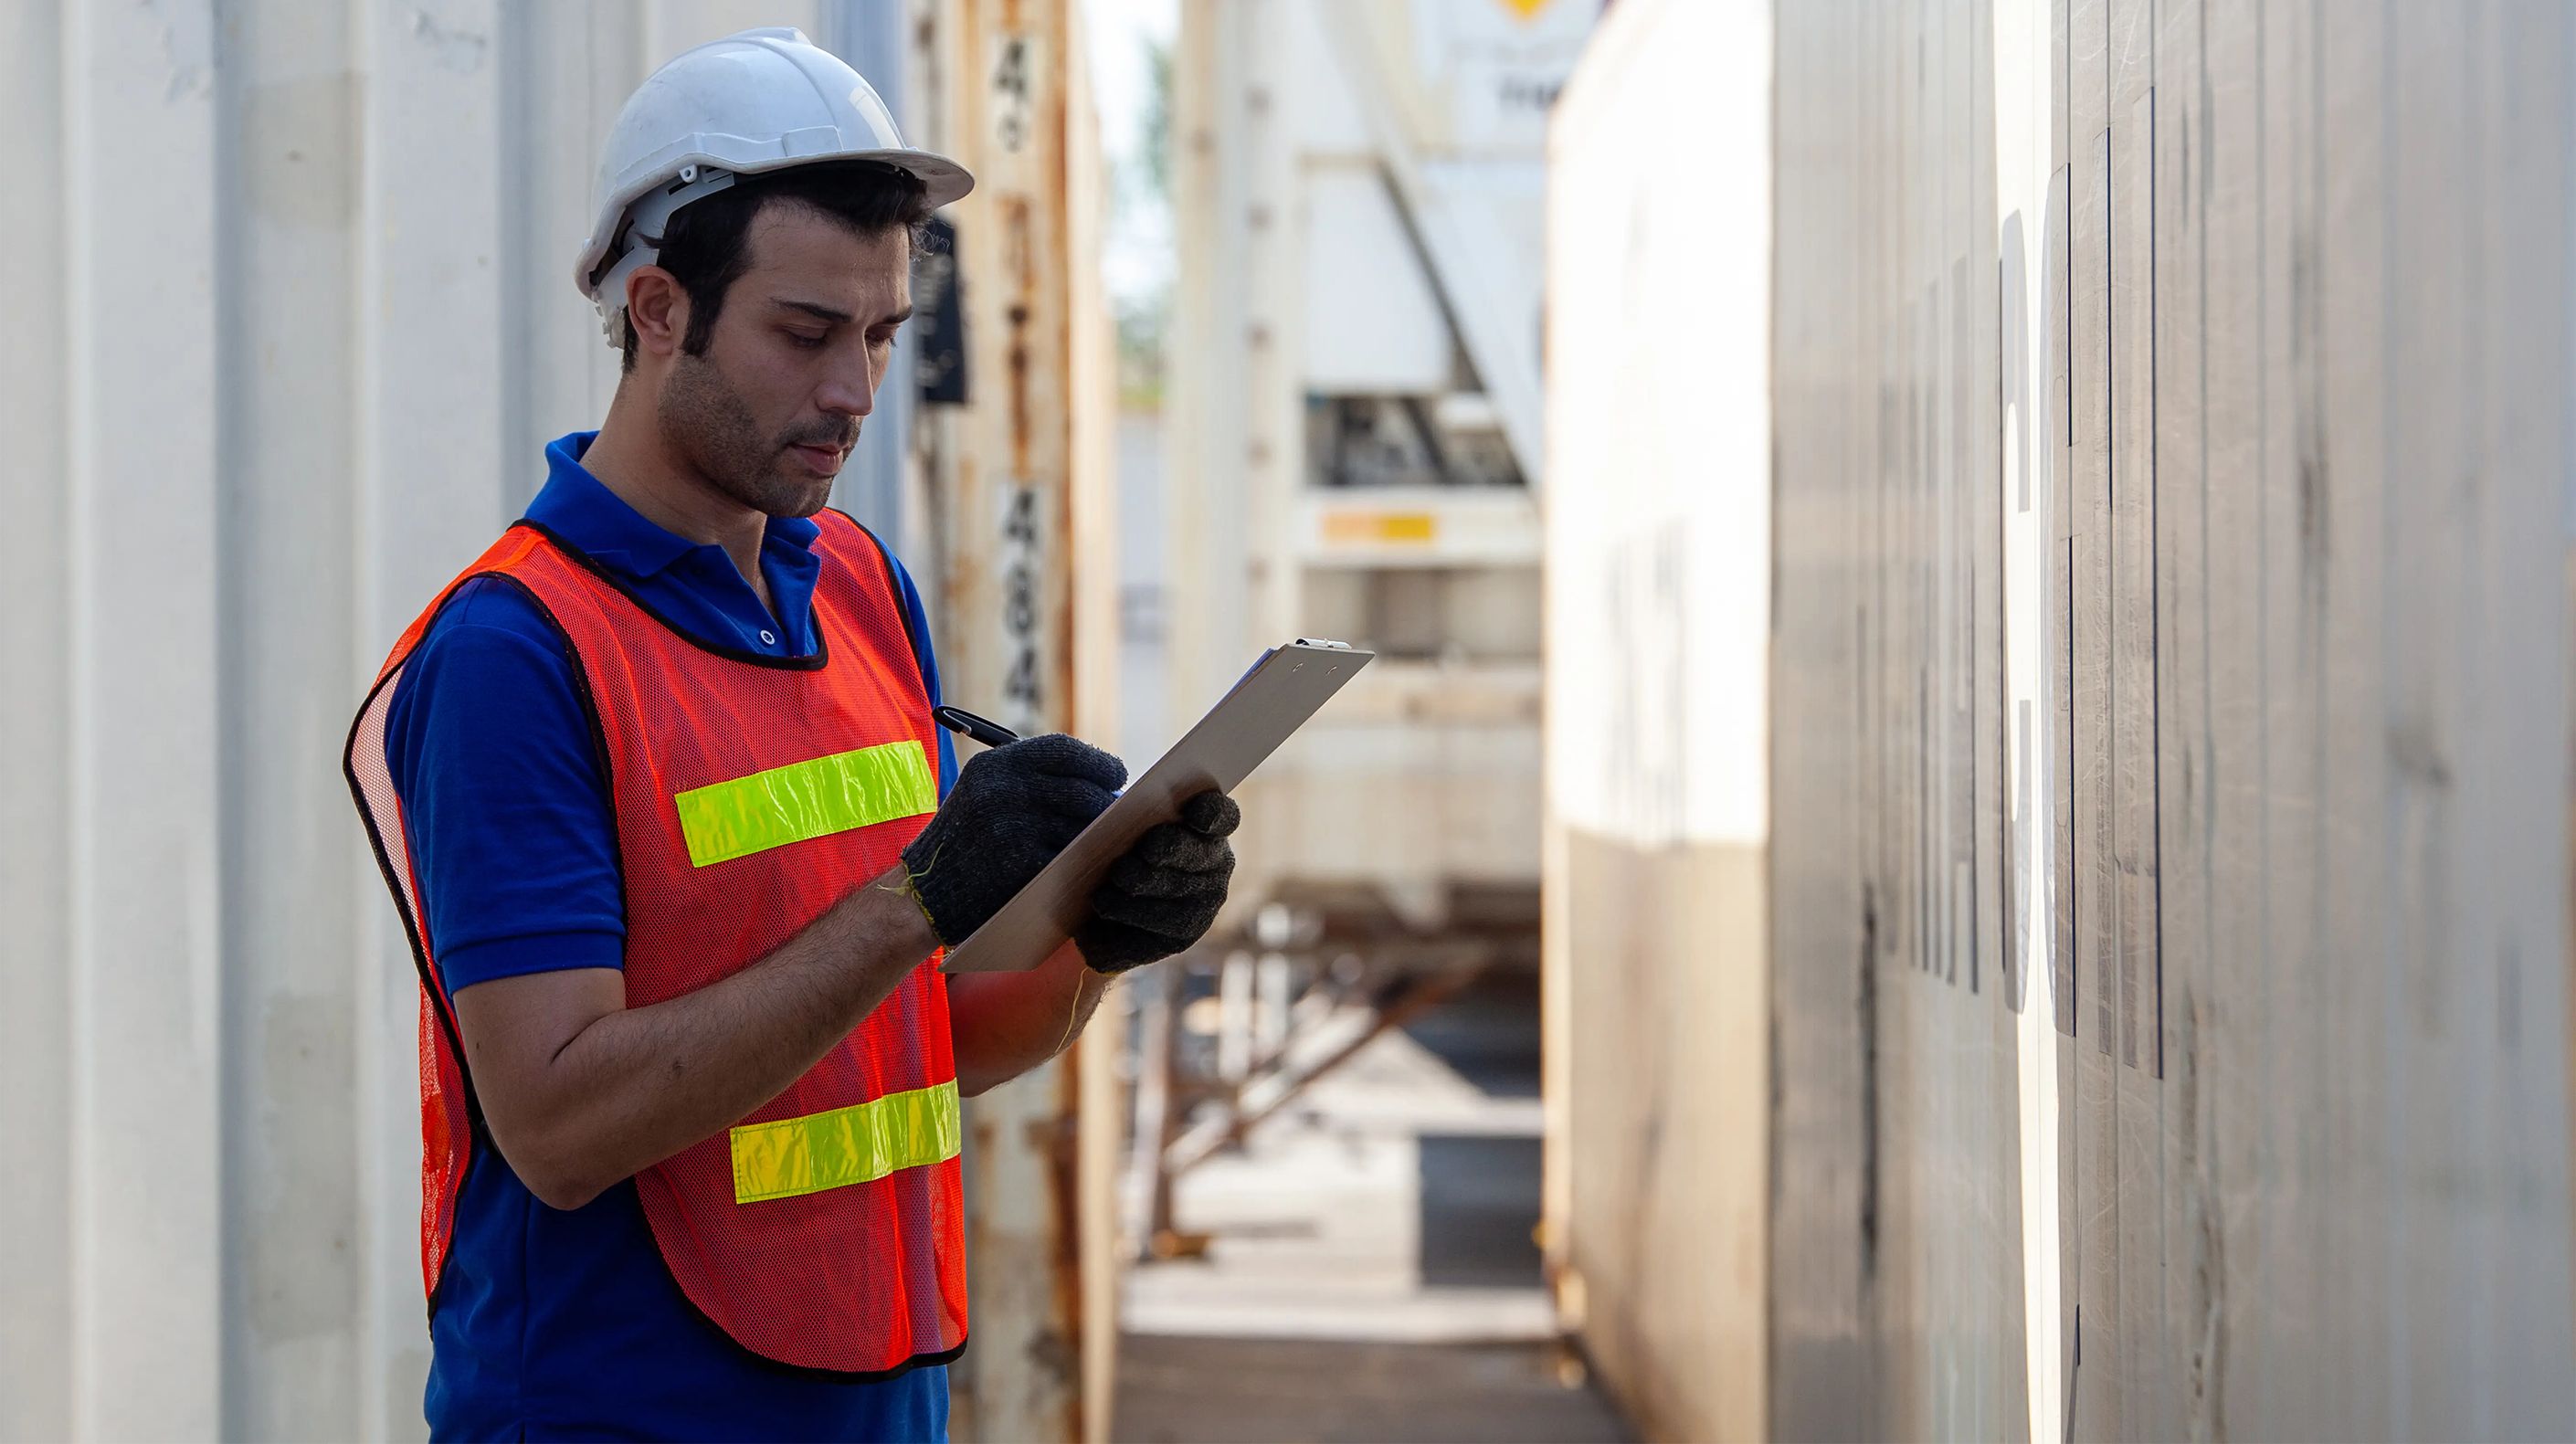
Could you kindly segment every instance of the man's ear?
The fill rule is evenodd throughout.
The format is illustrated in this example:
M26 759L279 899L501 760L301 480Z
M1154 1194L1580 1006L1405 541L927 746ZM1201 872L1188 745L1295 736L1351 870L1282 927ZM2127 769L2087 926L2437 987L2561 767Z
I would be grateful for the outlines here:
M627 321L637 339L639 353L667 360L679 353L689 323L690 307L686 291L669 271L650 264L636 268L626 279Z

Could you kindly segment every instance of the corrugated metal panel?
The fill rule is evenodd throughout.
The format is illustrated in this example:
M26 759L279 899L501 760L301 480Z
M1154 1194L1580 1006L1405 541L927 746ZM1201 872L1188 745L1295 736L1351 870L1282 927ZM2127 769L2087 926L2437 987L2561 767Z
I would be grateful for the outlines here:
M428 1349L420 1302L413 966L348 808L336 756L358 694L399 628L535 494L542 442L603 415L619 363L565 272L586 229L598 143L634 83L678 49L751 25L792 24L868 59L903 53L918 8L889 0L749 4L702 0L448 0L350 5L301 0L99 6L27 0L0 9L0 107L21 140L11 342L1 353L0 688L0 1077L13 1101L0 1135L0 1437L418 1437ZM884 521L894 487L872 474L846 479L842 496ZM904 455L881 412L860 468Z
M1803 1214L1782 1248L1862 1242L1851 1332L1884 1383L1862 1396L1877 1430L1980 1429L2027 1389L2017 1430L2079 1436L2526 1436L2567 1413L2566 1037L2505 1022L2527 1005L2562 1014L2563 781L2554 508L2561 378L2554 301L2566 285L2557 149L2568 77L2540 9L2360 21L2277 7L2214 17L2117 2L2065 10L1941 8L1904 22L1859 10L1785 12L1783 152L1835 157L1783 188L1783 495L1849 497L1861 517L1905 517L1900 553L1853 567L1824 506L1783 509L1783 630L1884 638L1858 668L1797 654L1822 688L1974 685L1980 768L2007 709L2066 679L2066 728L2018 731L2072 829L2022 883L2032 898L2067 898L2066 958L2023 957L2029 978L2070 983L2044 1030L1912 961L1933 912L1912 902L1875 934L1873 1025L1838 1043L1833 1009L1782 1013L1785 1036L1826 1029L1787 1072L1860 1073L1868 1223ZM1780 978L1849 954L1875 915L1790 935L1788 901L1819 885L1908 902L1946 883L1917 853L1852 868L1852 849L1934 809L1940 729L1898 708L1780 760ZM1988 507L2005 475L1991 413L1950 432L1955 396L1991 395L1992 322L2016 305L2066 348L2066 405L2022 390L2016 414L2059 414L2050 528L2012 522L2014 547L2062 535L2056 565L2028 566L2001 616L1976 586L1976 625L2038 635L2038 665L2000 691L1926 641L1922 571L2003 569ZM1944 1342L2045 1315L2041 1206L2059 1220L2058 1321L1949 1386ZM1943 1269L2021 1256L2018 1310L1923 1286ZM1782 1434L1851 1422L1857 1399L1802 1385L1784 1348ZM1962 1173L1968 1116L2018 1122L2015 1169ZM2034 1180L2045 1109L2010 1100L2024 1070L2057 1083L2057 1176ZM2013 216L2044 251L2009 307L1989 290ZM1894 762L1840 819L1805 799L1850 794L1837 754L1856 743ZM1971 542L1939 538L1923 504L1977 517ZM1971 830L2010 820L1981 784ZM2066 169L2066 225L2047 216L2055 167ZM1961 279L1977 340L1953 341ZM1789 245L1841 223L1856 245ZM1977 867L1981 917L2005 884ZM2059 244L2067 291L2042 291ZM2054 851L2072 888L2037 878ZM2049 1391L2050 1355L2075 1366Z
M2517 3L2386 9L1964 1L1904 9L1846 3L1779 8L1773 413L1777 439L1770 737L1768 1424L1778 1437L2487 1437L2564 1432L2571 1396L2566 515L2571 71L2564 13ZM1585 1040L1588 968L1628 978L1658 932L1713 950L1728 935L1566 827L1549 901L1563 961L1558 1087L1573 1127L1555 1203L1577 1266L1619 1238L1581 1203L1593 1159L1618 1166L1624 1122L1584 1103L1678 1107L1676 1086ZM1652 1351L1653 1284L1583 1267L1587 1330L1657 1433L1716 1433L1710 1419L1662 1411L1669 1377L1622 1362ZM1611 357L1566 345L1555 356L1554 390ZM1593 604L1554 587L1552 626ZM1737 675L1690 644L1684 671ZM1710 184L1698 159L1669 183Z

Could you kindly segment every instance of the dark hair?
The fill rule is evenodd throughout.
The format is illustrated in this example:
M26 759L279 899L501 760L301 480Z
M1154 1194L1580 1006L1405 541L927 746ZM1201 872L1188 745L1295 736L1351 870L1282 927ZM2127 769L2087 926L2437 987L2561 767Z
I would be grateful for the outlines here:
M908 230L916 254L930 213L924 183L908 171L870 160L820 162L739 177L732 186L679 209L667 221L655 263L676 277L691 302L691 318L681 346L685 355L704 356L730 286L750 267L748 234L753 220L773 202L789 201L813 207L862 236L873 236L898 227ZM637 338L630 319L622 333L622 371L632 372L637 358Z

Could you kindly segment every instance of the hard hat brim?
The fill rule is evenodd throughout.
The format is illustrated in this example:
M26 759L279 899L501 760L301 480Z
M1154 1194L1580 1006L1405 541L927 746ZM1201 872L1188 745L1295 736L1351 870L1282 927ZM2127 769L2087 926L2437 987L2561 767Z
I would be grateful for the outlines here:
M676 175L683 166L695 164L722 168L738 175L764 174L803 165L845 161L872 161L905 171L924 183L926 204L934 210L951 204L972 192L975 182L970 171L949 157L909 147L838 151L745 160L706 152L705 148L693 147L665 158L657 157L651 173L615 194L604 206L574 268L577 288L596 301L600 299L589 278L599 269L629 208L636 200Z

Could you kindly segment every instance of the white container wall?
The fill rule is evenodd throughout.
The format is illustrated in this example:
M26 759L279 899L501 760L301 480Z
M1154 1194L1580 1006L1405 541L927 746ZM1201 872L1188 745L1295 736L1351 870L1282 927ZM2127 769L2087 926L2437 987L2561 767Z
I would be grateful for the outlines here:
M2554 1437L2576 1416L2570 1192L2570 97L2569 17L2545 4L2209 6L2142 0L1725 6L1641 1L1616 8L1562 108L1551 189L1550 1106L1571 1130L1552 1156L1550 1220L1561 1302L1611 1385L1655 1437ZM1757 334L1768 355L1768 456L1739 455L1761 415L1704 386L1684 444L1665 442L1658 378L1718 367ZM1734 775L1761 749L1768 796L1740 830L1702 809L1704 778ZM1769 306L1708 306L1755 227L1771 237ZM1774 104L1740 114L1709 56L1768 55ZM1677 1199L1720 1198L1738 1168L1764 1180L1758 1213L1665 1223ZM1653 264L1664 215L1692 216L1699 271ZM1768 536L1701 526L1762 493ZM1751 847L1743 887L1702 855ZM1759 689L1768 727L1736 720L1737 689ZM1767 597L1695 609L1758 574ZM1754 1367L1761 1405L1711 1385ZM1575 247L1626 237L1594 276ZM1760 1241L1748 1266L1708 1235Z
M886 0L360 0L157 0L152 3L0 3L0 111L15 138L9 342L0 355L0 963L0 1151L0 1438L418 1438L428 1350L420 1285L414 967L352 812L337 759L354 704L399 629L521 509L543 480L542 443L602 417L618 364L566 272L589 223L596 148L631 86L677 50L752 25L794 25L861 62L907 112L890 57L907 54L927 9ZM900 437L875 422L841 500L915 549L901 502Z
M1772 568L1770 11L1759 0L1624 0L1610 12L1556 114L1550 149L1547 560L1547 802L1544 969L1549 1160L1546 1235L1560 1309L1640 1426L1659 1438L1754 1439L1764 1436L1766 1058L1769 663ZM1676 166L1671 140L1692 135L1688 166Z

